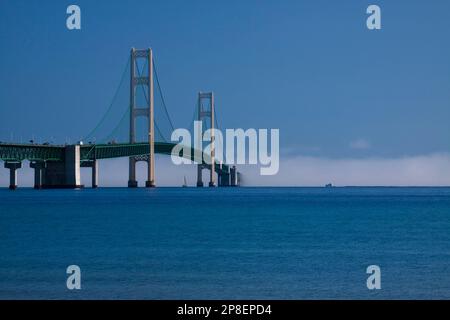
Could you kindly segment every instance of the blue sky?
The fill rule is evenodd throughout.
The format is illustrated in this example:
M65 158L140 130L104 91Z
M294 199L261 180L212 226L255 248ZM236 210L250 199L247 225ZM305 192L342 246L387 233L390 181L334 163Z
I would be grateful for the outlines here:
M279 128L282 154L286 157L316 157L322 159L395 159L449 153L450 143L450 42L448 38L450 27L450 3L446 1L249 1L23 1L1 0L0 8L0 140L37 138L75 141L89 132L98 122L106 110L117 85L131 47L153 47L168 108L177 127L186 127L191 119L197 91L215 91L221 125L230 128ZM78 4L82 11L82 31L70 31L65 27L66 9L69 4ZM366 9L369 4L378 4L382 11L382 31L369 31L366 27Z

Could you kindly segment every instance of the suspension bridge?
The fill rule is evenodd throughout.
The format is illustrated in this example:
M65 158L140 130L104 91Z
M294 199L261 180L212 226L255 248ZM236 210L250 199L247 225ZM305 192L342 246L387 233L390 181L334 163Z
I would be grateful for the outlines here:
M214 130L211 131L209 152L190 148L190 152L179 151L175 155L173 151L176 144L170 141L170 134L175 129L166 105L155 64L152 49L132 49L118 87L108 109L94 129L81 140L74 144L29 143L0 143L0 160L4 161L4 167L9 170L10 176L9 189L17 189L18 171L22 166L23 161L28 161L34 172L34 188L82 188L80 168L85 167L91 168L92 177L91 186L95 189L98 185L98 160L129 157L129 172L128 187L133 188L139 187L136 176L136 162L143 161L147 163L147 178L144 185L149 188L156 186L155 171L155 154L174 155L194 161L197 167L197 187L203 187L202 170L209 170L209 186L239 186L239 173L235 166L230 166L215 159ZM217 115L215 111L214 94L210 92L199 92L191 125L195 120L203 122L201 137L204 130L218 128ZM130 82L124 81L128 72ZM201 153L201 160L195 156Z

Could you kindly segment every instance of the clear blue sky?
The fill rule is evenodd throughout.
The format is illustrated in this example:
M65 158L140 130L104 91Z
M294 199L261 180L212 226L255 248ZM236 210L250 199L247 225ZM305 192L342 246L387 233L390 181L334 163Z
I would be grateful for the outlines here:
M0 140L9 140L12 131L16 140L34 137L63 141L67 136L73 141L87 134L97 123L107 108L118 82L131 47L153 47L169 110L177 127L186 127L191 119L197 91L215 90L222 127L280 128L282 152L329 158L352 157L392 157L422 155L450 151L450 2L444 1L214 1L24 1L1 0L0 7ZM365 26L367 6L374 3L382 8L382 31L369 31ZM82 31L66 30L66 9L69 4L78 4L82 11Z

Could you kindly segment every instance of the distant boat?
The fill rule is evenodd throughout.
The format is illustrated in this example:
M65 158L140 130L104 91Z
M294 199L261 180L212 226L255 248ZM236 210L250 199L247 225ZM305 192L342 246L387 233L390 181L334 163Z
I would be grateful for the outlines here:
M184 176L184 182L182 186L184 188L188 187L187 182L186 176Z
M329 183L325 185L325 188L331 188L334 186L330 183Z

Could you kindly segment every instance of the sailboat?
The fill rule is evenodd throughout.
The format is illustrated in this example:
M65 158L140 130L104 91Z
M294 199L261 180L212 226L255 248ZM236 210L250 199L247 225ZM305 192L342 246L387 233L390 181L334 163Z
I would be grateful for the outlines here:
M184 176L184 182L182 186L184 188L188 187L187 182L186 176Z

